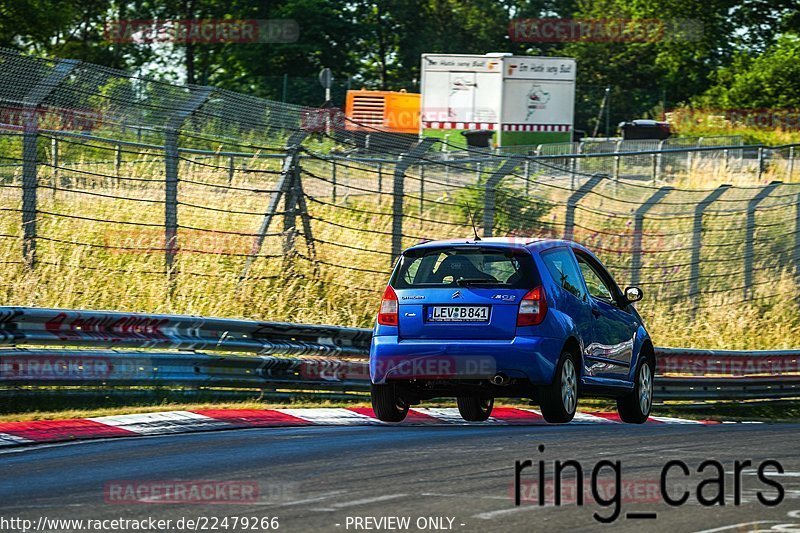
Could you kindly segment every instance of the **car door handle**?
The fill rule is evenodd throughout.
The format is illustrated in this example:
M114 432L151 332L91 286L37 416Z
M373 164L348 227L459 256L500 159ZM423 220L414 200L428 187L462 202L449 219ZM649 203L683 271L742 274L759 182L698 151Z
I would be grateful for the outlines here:
M595 318L599 318L602 314L602 312L598 309L593 307L591 311Z

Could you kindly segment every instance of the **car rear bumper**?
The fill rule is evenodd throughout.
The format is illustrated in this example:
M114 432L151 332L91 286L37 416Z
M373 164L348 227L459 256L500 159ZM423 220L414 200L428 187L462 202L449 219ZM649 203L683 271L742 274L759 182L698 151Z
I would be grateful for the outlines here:
M552 382L553 374L564 343L563 339L543 337L517 337L507 340L399 340L396 335L373 336L370 353L370 375L373 383L380 384L387 381L412 379L431 380L489 379L498 373L503 373L512 378L527 379L534 384L548 384Z

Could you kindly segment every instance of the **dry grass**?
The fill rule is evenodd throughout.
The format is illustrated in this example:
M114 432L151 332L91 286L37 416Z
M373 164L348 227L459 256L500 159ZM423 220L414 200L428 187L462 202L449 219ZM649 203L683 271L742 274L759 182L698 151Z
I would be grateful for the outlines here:
M338 168L337 203L332 205L331 166L320 162L304 161L304 188L308 194L317 265L313 266L302 230L294 239L294 252L286 250L280 215L273 222L258 258L245 279L240 279L278 176L271 173L237 172L229 189L225 162L207 161L212 167L183 162L179 197L180 247L173 284L169 284L163 270L163 166L154 162L123 165L123 176L150 181L114 180L112 166L77 163L75 171L62 171L56 182L61 190L42 188L39 193L38 246L40 264L32 273L21 264L19 171L8 175L0 193L0 232L0 248L4 260L18 262L0 264L4 305L19 305L193 314L369 327L390 267L391 198L389 192L391 172L385 171L380 195L375 170L352 163L353 169ZM752 177L697 165L691 174L675 176L675 187L704 189L674 197L670 208L655 209L645 222L641 282L648 297L641 307L657 345L714 348L780 348L800 345L800 318L793 300L797 293L789 260L794 208L778 203L759 217L754 301L741 303L742 266L744 214L712 216L704 223L708 238L702 256L702 288L722 291L690 301L669 299L688 290L689 267L671 268L661 265L686 264L691 260L691 212L698 201L716 184L736 182L752 186ZM595 248L623 285L629 278L632 210L654 192L640 185L608 184L598 189L604 195L587 197L578 213L575 239ZM404 246L423 240L467 236L471 231L454 205L460 182L474 180L474 176L427 172L424 205L420 205L419 181L413 172L406 185ZM526 194L551 201L555 206L535 235L560 234L569 183L538 176ZM276 171L279 161L252 161L249 169ZM49 187L53 176L43 168L39 181ZM508 185L523 195L524 184L511 178ZM739 193L739 209L753 191ZM686 308L697 304L696 313Z
M742 136L747 144L755 144L759 143L771 146L800 143L800 132L787 129L749 126L742 123L734 123L725 118L725 112L720 110L714 111L686 108L667 113L667 118L677 133L682 136L726 136L735 135ZM734 115L741 117L746 121L750 120L754 121L765 119L764 114L756 110L735 110ZM781 110L773 110L780 115Z

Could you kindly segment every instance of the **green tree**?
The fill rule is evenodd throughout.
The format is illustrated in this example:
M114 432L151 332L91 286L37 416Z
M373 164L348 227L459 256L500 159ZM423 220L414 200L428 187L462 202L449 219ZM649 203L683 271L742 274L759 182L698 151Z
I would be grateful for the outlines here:
M270 0L4 0L0 5L0 46L13 47L29 53L74 58L132 71L146 65L150 75L169 77L179 73L179 80L212 85L274 99L282 97L282 76L304 83L289 86L289 101L313 105L322 102L322 91L314 79L321 67L332 67L337 82L353 78L360 87L418 90L421 53L483 53L494 51L536 55L567 55L578 60L578 122L591 127L606 86L615 87L611 100L612 122L643 115L665 103L670 107L704 94L718 102L743 102L749 98L748 87L725 89L724 84L738 81L769 79L773 89L760 93L758 101L774 107L792 98L795 74L790 63L794 45L780 36L800 35L800 11L795 0L707 0L699 3L682 0L387 0ZM298 41L291 43L152 43L109 42L103 31L108 20L143 19L175 20L191 19L295 19L301 28ZM545 43L513 42L508 34L509 23L518 18L546 18L662 20L666 30L661 39L644 42L603 42ZM780 67L759 62L760 54L773 54Z
M358 0L353 3L356 26L356 43L353 49L354 61L358 66L358 79L370 87L385 89L419 89L421 53L448 53L481 54L489 52L503 52L549 55L558 49L558 44L512 42L508 34L509 23L517 18L539 18L547 16L570 17L575 0L558 2L550 0L407 0Z
M795 34L785 34L773 45L769 47L761 54L755 56L744 53L738 54L730 66L719 69L714 76L715 84L703 95L693 100L695 104L702 107L751 109L762 108L772 108L795 109L800 108L800 37Z
M544 218L553 209L553 204L541 198L527 196L506 183L501 182L495 189L494 235L509 235L530 236L548 232L551 228ZM480 180L475 186L466 187L459 190L455 193L453 202L459 210L461 217L467 225L471 224L470 213L474 219L476 225L480 228L483 220L484 204L485 199L484 180Z
M133 45L107 43L104 33L105 23L110 18L124 18L128 7L124 0L4 0L0 5L0 46L40 55L74 58L118 68L130 67L128 53L132 51Z
M729 0L708 0L704 2L687 2L680 0L602 0L594 1L582 0L575 15L577 19L661 21L663 31L641 41L625 40L610 42L584 41L567 44L561 50L561 54L577 58L578 80L585 90L577 97L584 100L586 110L591 110L590 101L594 99L599 110L603 87L610 86L615 88L611 96L611 127L621 120L637 118L665 104L680 102L707 89L711 85L710 72L727 63L733 52L732 36L735 30L727 15L733 2ZM590 116L578 116L578 122L592 125Z

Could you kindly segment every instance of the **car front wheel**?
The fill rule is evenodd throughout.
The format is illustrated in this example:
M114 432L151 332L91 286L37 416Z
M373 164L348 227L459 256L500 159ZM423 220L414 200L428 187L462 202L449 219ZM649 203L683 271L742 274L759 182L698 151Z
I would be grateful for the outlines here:
M493 407L494 399L487 399L472 397L457 397L457 403L459 412L464 420L474 422L481 422L487 420L491 414Z
M640 424L646 422L651 412L653 393L653 364L650 358L642 358L637 368L633 391L629 394L621 398L617 399L617 407L620 418L623 422Z
M576 411L578 399L578 373L575 356L568 352L564 352L557 366L553 383L543 388L541 392L541 411L545 420L550 423L566 423L572 420Z
M404 420L408 412L409 408L408 404L398 395L394 384L390 383L386 384L371 384L371 401L374 413L379 420L386 422L400 422Z

